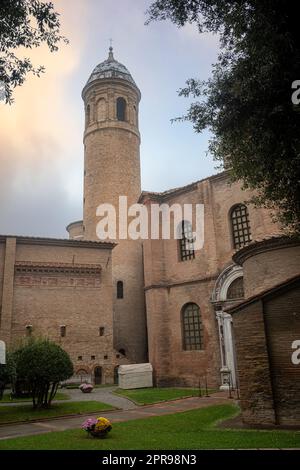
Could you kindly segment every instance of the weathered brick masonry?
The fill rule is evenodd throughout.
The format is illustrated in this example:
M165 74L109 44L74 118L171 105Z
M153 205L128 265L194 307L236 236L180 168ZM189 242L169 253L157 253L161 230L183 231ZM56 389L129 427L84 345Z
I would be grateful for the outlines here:
M246 301L228 310L233 316L233 320L243 419L246 423L255 424L300 425L300 364L292 362L293 345L294 341L300 341L300 280L299 271L300 243L298 239L281 237L267 240L252 244L243 249L234 256L235 260L243 265L245 280L248 279L247 291L253 293ZM258 284L254 280L256 275Z
M221 365L219 332L215 313L225 301L212 304L212 297L218 277L232 264L232 256L235 251L233 243L230 215L232 207L250 198L250 193L241 189L240 183L229 184L228 174L224 172L187 186L160 193L143 192L139 200L149 207L154 203L183 206L185 204L204 204L204 247L195 252L195 258L183 262L180 257L178 240L145 240L144 245L144 262L149 354L149 358L154 367L157 383L163 385L198 385L199 380L203 385L206 377L210 387L218 387L220 383L220 371ZM184 351L182 333L182 309L188 302L199 305L203 327L203 350ZM272 221L269 211L248 205L252 238L255 239L278 232L279 228ZM173 213L171 215L171 226L174 221Z
M112 243L91 242L24 237L0 237L1 271L0 297L2 306L1 311L0 337L6 341L9 347L15 347L25 335L45 336L61 345L70 355L76 371L80 370L92 375L96 367L102 367L102 382L113 383L115 366L128 361L113 349L113 323L111 257L111 252L114 246ZM100 337L100 327L103 333Z

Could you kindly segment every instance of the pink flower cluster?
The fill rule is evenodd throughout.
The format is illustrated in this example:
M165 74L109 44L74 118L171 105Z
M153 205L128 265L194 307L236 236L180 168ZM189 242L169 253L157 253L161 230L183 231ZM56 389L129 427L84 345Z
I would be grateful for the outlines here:
M88 418L82 425L82 429L88 432L93 431L97 422L97 419L93 418Z
M80 385L79 388L83 393L89 393L93 390L93 386L92 384L84 383Z

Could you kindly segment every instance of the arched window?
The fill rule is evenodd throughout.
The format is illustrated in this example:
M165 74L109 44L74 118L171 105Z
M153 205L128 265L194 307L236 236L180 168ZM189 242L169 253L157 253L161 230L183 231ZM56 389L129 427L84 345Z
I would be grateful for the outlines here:
M187 260L194 259L195 258L194 245L194 241L192 227L191 223L188 221L182 221L181 224L180 229L181 233L181 237L179 240L180 257L181 261L185 261Z
M99 327L99 336L104 336L105 330L106 329L102 326L103 327Z
M77 378L79 379L81 383L88 382L90 382L91 378L91 377L87 370L82 368L83 369L79 369L76 373Z
M234 248L240 248L248 244L251 240L251 234L249 216L247 206L243 204L235 205L231 210L231 217L232 235Z
M183 307L182 314L182 321L183 343L183 350L199 350L203 349L203 327L201 319L200 310L197 304L193 303L188 303Z
M238 277L231 283L227 291L226 298L227 300L240 299L244 298L244 292L243 281L243 277Z
M86 110L86 125L89 125L90 121L90 116L91 118L90 113L90 105L87 105Z
M138 126L137 113L137 109L135 105L133 105L133 124L136 126Z
M102 367L98 366L99 367L95 367L94 372L94 381L95 385L98 385L102 383Z
M124 98L120 97L118 98L117 99L116 105L116 109L117 119L120 121L125 121L126 119L126 101Z
M123 299L124 295L124 288L123 281L118 281L117 284L117 299Z
M118 384L119 382L118 370L119 366L118 365L114 367L114 384Z
M102 98L98 101L97 105L97 109L98 121L104 121L106 118L106 103L104 98Z
M87 375L88 373L86 369L79 369L76 373L76 375L80 375L78 376L83 375Z
M32 325L27 325L26 328L26 336L30 337L32 334L33 329Z

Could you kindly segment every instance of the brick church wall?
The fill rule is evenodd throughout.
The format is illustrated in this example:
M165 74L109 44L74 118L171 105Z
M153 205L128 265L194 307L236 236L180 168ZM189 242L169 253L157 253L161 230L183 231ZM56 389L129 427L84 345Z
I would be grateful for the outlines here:
M220 385L220 363L219 340L215 313L211 298L216 280L225 267L231 264L234 251L229 213L234 204L243 203L251 194L242 190L239 182L230 185L226 173L222 173L174 191L158 194L145 193L141 200L149 207L151 203L184 204L204 204L204 248L195 252L195 260L180 261L179 240L144 240L144 268L147 314L149 358L154 367L158 383L165 384L195 385L206 374L209 385L213 387ZM204 331L204 349L197 351L183 351L181 313L183 306L189 302L195 302L200 308ZM255 209L249 206L249 210L252 238L278 233L279 227L273 223L268 211L264 209Z
M276 412L277 423L284 425L300 425L300 364L294 364L291 359L293 350L291 346L294 340L300 340L300 279L297 286L292 289L266 301L264 305L264 309L270 364L271 379L273 384L273 396Z
M235 343L240 392L241 399L240 404L243 411L243 421L249 424L275 424L275 415L269 365L268 352L266 342L263 314L263 306L261 301L258 301L233 314L233 319Z
M245 279L245 286L247 291L256 293L240 304L227 310L233 317L234 333L241 398L242 417L245 422L251 424L300 425L300 365L292 361L292 345L295 340L300 340L300 318L299 314L300 300L300 270L295 261L299 259L300 249L299 239L284 237L276 237L252 244L239 251L233 258L243 266Z
M4 267L4 276L6 283L3 287L4 300L2 304L0 335L12 348L17 346L24 337L30 333L35 336L45 336L59 344L69 353L76 371L83 368L88 374L92 374L96 366L102 367L103 382L113 383L114 366L128 361L113 348L113 317L112 294L111 252L112 244L103 245L95 243L66 241L53 241L19 238L1 239L1 247L6 246L6 263ZM61 326L65 326L65 336L61 336ZM100 327L105 329L100 337Z

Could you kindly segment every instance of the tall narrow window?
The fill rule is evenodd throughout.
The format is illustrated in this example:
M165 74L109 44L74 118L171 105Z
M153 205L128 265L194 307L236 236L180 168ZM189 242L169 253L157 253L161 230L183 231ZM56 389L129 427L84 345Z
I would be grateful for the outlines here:
M120 121L125 121L126 119L126 101L124 98L120 97L118 98L117 99L116 105L116 109L117 119Z
M30 337L32 335L32 331L33 329L32 325L27 325L26 328L26 336Z
M90 116L91 118L90 113L90 105L87 105L86 112L86 125L89 125L90 121Z
M114 367L114 384L118 384L119 382L118 370L119 366L118 365Z
M133 107L133 124L136 126L138 126L137 113L137 109L135 105Z
M182 220L180 229L181 231L181 238L179 239L180 257L181 261L183 261L190 260L195 258L194 243L194 241L192 227L191 223L188 221L183 221Z
M102 367L95 367L94 372L94 381L95 385L101 384L102 382Z
M183 350L199 350L203 349L203 327L201 319L200 310L197 304L193 303L189 303L184 306L182 313L182 320L183 342Z
M104 336L105 328L103 327L99 327L99 336Z
M117 284L117 299L123 299L124 295L124 288L123 281L118 281Z
M243 204L235 205L231 210L231 221L233 242L234 248L240 248L248 244L251 240L251 234L249 216L248 210L247 206Z
M65 337L66 335L66 327L65 325L61 325L60 328L60 335L61 337Z

